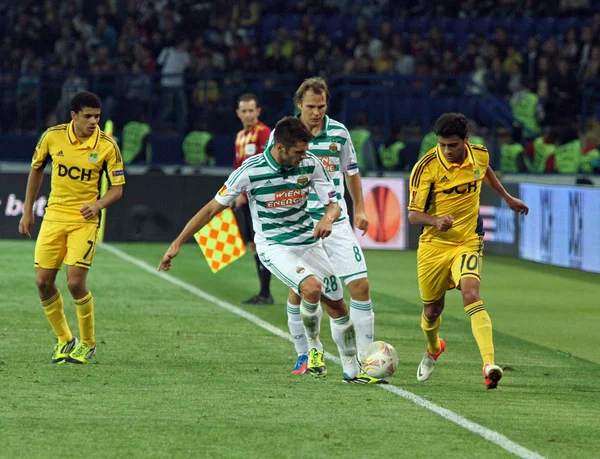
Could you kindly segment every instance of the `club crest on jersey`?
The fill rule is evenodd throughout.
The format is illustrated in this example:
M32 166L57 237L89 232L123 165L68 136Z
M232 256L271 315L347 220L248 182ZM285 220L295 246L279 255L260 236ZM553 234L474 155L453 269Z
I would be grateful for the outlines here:
M98 160L99 153L94 151L88 153L88 158L89 162L94 163Z
M474 168L474 178L477 180L481 178L480 168L476 168L475 170Z
M297 184L302 188L306 187L308 184L309 180L307 175L300 175L297 179Z
M302 266L297 266L296 269L297 274L301 274L305 272L305 268Z
M338 151L338 145L335 143L331 143L329 146L329 151L332 153L334 153Z

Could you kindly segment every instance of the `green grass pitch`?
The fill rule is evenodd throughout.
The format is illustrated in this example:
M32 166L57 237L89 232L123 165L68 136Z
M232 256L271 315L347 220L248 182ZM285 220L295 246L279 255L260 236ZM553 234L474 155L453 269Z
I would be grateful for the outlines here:
M42 312L34 285L33 241L0 241L2 272L0 279L0 457L221 457L225 458L362 457L513 457L506 449L412 402L380 388L341 384L341 367L329 361L329 376L324 380L289 375L296 356L291 343L249 321L104 249L98 249L88 284L95 296L98 351L93 363L83 366L48 364L55 338ZM400 366L390 383L503 436L527 451L547 457L596 458L600 449L598 422L600 418L600 276L490 255L484 257L482 297L493 321L497 363L507 368L497 392L483 389L480 357L457 292L449 292L441 332L448 346L430 381L417 383L416 369L426 346L419 324L420 312L414 252L366 252L377 324L375 338L390 342L399 352ZM234 305L257 292L257 280L251 255L212 275L198 247L190 243L174 261L170 276ZM245 311L286 332L285 287L274 278L275 306L242 306ZM114 244L117 249L155 268L168 244ZM71 328L78 329L63 271L58 278ZM322 333L327 351L337 354L324 319Z

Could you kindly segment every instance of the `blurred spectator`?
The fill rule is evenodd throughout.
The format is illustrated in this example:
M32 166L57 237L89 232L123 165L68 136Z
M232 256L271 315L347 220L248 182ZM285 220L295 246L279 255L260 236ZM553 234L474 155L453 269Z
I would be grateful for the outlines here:
M436 133L432 129L422 138L418 159L420 159L427 154L430 150L438 145L438 138Z
M584 173L596 173L600 172L599 165L600 167L600 152L598 149L598 143L597 138L594 132L590 131L585 134L583 145L583 153L581 159L580 171Z
M557 97L557 102L563 115L570 116L574 116L579 108L579 98L577 92L578 84L576 74L571 69L568 62L564 59L559 59L558 64L557 71L549 81L550 87L550 97Z
M287 29L282 27L277 30L275 38L269 45L267 48L265 55L268 59L275 54L276 54L284 58L290 59L294 51L293 43L289 36Z
M127 114L125 120L144 121L146 112L150 95L151 76L144 72L140 63L134 62L131 68L132 75L127 81L125 91L125 110Z
M555 172L555 154L558 142L558 137L555 128L550 128L543 136L539 136L530 143L526 145L525 149L531 163L533 172L540 173L551 173Z
M157 63L162 66L161 71L162 76L161 80L162 92L162 111L159 119L161 124L160 128L165 129L165 124L169 119L171 115L174 115L176 123L175 129L181 133L186 132L188 111L187 102L184 85L184 78L182 74L188 68L190 61L190 57L188 52L189 44L189 39L185 37L179 40L176 47L169 46L164 48L157 59Z
M473 72L476 68L475 61L477 57L481 57L477 44L473 41L469 41L463 54L460 56L461 66L464 72L469 73Z
M574 174L579 173L582 155L582 147L578 131L575 124L566 122L568 123L560 128L559 140L559 144L556 150L555 157L556 171L560 173Z
M521 89L523 77L521 73L521 69L517 62L513 62L510 67L508 71L508 78L509 76L508 85L509 93L513 94Z
M528 86L528 82L524 80L520 82L517 90L512 96L510 100L510 105L514 119L523 124L533 135L537 136L540 132L540 128L537 117L537 109L539 101L537 94L531 92Z
M561 46L560 53L561 58L567 60L570 64L574 64L578 63L580 56L579 54L580 50L580 45L577 39L577 29L574 27L569 27L566 31L564 35L563 42Z
M29 131L35 129L35 119L37 99L39 91L40 79L40 73L43 69L44 63L42 58L36 58L31 61L24 64L21 75L17 81L16 96L16 101L17 131Z
M585 73L589 64L594 61L591 60L592 49L594 45L594 37L592 29L590 26L584 26L582 29L582 42L580 50L580 54L578 70L577 74L580 79Z
M384 169L389 171L396 170L403 170L407 165L407 161L405 149L406 145L403 141L403 130L401 126L397 126L392 130L392 134L389 139L388 139L379 146L378 151L378 157L380 166Z
M361 112L355 116L352 129L349 130L352 142L355 148L357 160L360 169L364 169L369 170L376 169L378 165L372 138L372 134L368 127L368 122L366 114Z
M522 143L522 130L519 126L514 126L511 131L509 140L501 146L500 153L500 168L503 173L520 173L529 172L531 168L531 164L524 147Z
M232 11L232 21L242 27L252 27L259 24L261 16L261 3L257 1L247 0L241 0L234 5Z
M550 96L547 79L541 79L538 83L537 93L538 99L538 104L536 108L536 118L540 126L545 128L546 127L554 125L558 121L556 118L557 113L556 109L556 105L554 101Z
M114 54L117 42L117 33L115 29L109 24L106 17L99 17L96 24L94 35L98 40L101 46L103 46L107 48L110 55Z
M586 67L583 75L583 79L592 79L600 77L600 46L592 46L591 53L589 61Z
M529 37L527 40L527 49L524 57L523 64L523 72L526 77L531 81L537 81L538 77L538 61L540 56L540 52L538 46L538 42L537 38L533 37Z
M402 44L395 48L396 52L396 60L395 69L398 74L403 75L411 75L415 73L415 58L409 54L406 45Z
M476 56L474 60L474 64L475 64L473 72L471 72L470 77L471 81L475 84L469 86L468 89L469 93L474 95L481 94L485 90L486 80L486 75L488 71L484 58L480 56Z
M514 63L519 67L523 65L523 58L521 54L517 50L516 46L513 44L509 44L506 48L506 56L503 62L503 67L505 72L510 73Z
M341 47L337 45L334 45L328 60L326 71L329 76L333 76L341 74L344 72L346 58Z
M485 87L491 93L501 97L508 95L508 75L503 71L501 58L497 57L492 60L490 71L489 69L485 76Z

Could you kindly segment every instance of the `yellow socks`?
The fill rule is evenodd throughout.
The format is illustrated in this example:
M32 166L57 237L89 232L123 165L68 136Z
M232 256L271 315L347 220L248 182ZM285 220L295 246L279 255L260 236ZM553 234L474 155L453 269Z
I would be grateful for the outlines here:
M64 313L63 300L62 296L59 290L58 290L51 298L40 302L43 308L46 316L54 331L58 338L58 342L64 343L69 341L74 337L69 327Z
M439 336L439 330L442 320L440 315L434 321L429 321L423 312L421 319L421 327L427 340L428 344L428 350L429 354L434 355L440 351L441 347Z
M492 337L492 327L491 320L483 305L483 301L479 301L464 307L466 313L470 316L471 320L472 331L477 343L485 366L488 363L494 364L494 349Z
M77 314L80 333L80 341L88 345L90 348L94 348L96 344L94 330L94 301L91 292L90 292L82 298L74 300Z

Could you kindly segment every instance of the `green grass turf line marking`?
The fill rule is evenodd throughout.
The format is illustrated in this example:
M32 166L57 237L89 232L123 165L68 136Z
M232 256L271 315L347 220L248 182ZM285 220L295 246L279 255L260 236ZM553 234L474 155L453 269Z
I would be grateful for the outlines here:
M475 434L517 456L524 459L540 459L544 457L512 441L504 435L473 422L451 411L424 399L410 392L390 384L388 385L377 386L420 406ZM291 342L292 338L288 333L230 303L222 300L202 290L163 272L157 272L155 268L144 262L112 246L102 243L100 247L123 259L137 266L147 272L158 276L164 280L176 285L189 292L237 315L242 317L276 335ZM338 357L326 352L327 358L341 366L341 362Z

